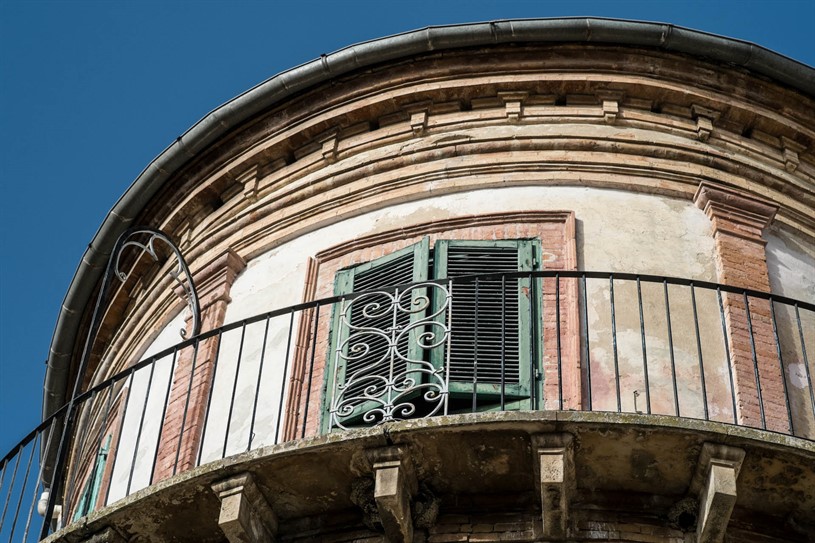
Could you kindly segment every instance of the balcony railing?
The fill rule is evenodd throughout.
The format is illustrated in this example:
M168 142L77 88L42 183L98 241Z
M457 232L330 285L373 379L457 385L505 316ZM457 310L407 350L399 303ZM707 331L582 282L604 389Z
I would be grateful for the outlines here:
M815 304L717 284L674 278L615 273L548 271L458 277L314 301L258 315L201 334L155 354L92 386L75 399L75 427L65 465L53 465L68 406L52 414L0 460L0 541L32 541L147 486L192 467L260 447L328 432L398 420L468 412L519 410L597 411L690 418L756 428L815 441L815 403L811 358L815 349ZM48 500L55 500L54 519L45 520L36 512L48 511ZM56 480L62 482L59 496L48 495Z

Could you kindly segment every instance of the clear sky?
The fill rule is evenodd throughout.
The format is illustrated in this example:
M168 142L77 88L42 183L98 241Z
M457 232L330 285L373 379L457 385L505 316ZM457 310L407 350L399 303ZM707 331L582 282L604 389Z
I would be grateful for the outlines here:
M59 308L79 260L108 211L147 164L179 135L217 106L276 73L353 43L431 25L513 18L576 16L597 16L666 22L750 41L815 66L815 1L615 0L602 1L370 0L248 2L244 1L36 1L0 0L0 335L0 457L39 422L44 365Z

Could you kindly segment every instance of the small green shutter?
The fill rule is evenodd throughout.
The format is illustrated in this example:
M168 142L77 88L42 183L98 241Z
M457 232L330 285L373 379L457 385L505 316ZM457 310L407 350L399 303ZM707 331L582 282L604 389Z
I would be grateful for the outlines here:
M503 395L505 400L529 399L534 373L531 369L533 340L539 333L538 328L532 320L531 278L503 278L472 280L453 282L450 309L450 351L446 361L440 353L433 361L437 366L449 361L450 388L451 400L476 396L479 409L486 409ZM441 240L435 243L435 277L439 279L481 274L532 271L534 267L534 255L539 242L529 240L465 241ZM515 403L519 407L524 407L525 403Z
M75 511L73 520L75 521L91 512L95 509L97 500L101 485L110 445L111 439L110 434L106 439L104 444L97 454L92 472L86 482Z
M388 385L388 381L395 379L398 385L408 379L421 380L422 361L427 358L417 340L423 329L414 325L425 317L429 308L421 300L427 295L426 288L416 288L394 300L394 294L372 293L339 302L333 308L331 343L326 385L327 391L324 411L323 430L328 431L339 423L343 426L376 423L394 402L409 402L418 392L401 394ZM421 242L361 265L338 272L335 281L335 295L341 295L387 288L427 280L429 245L428 237ZM374 419L362 418L365 414L372 414Z

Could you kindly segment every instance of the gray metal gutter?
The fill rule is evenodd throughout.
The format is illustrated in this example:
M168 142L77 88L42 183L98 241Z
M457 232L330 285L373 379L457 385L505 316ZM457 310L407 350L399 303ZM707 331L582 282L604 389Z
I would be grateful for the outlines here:
M64 299L51 342L44 388L43 416L47 417L66 402L70 356L75 344L82 315L103 272L110 252L119 234L123 232L168 179L194 156L255 115L303 90L349 72L379 63L434 51L505 43L605 43L649 47L697 56L745 68L815 97L815 69L752 43L666 24L595 18L507 20L426 28L353 45L278 74L212 111L183 134L148 165L109 212L84 254Z

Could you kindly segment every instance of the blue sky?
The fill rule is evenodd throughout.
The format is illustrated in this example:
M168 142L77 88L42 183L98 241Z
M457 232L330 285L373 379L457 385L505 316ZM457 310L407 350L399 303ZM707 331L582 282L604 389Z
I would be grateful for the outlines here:
M598 16L666 22L751 41L815 66L815 1L788 1L568 1L423 1L279 1L275 2L31 1L1 0L0 5L0 243L0 457L39 422L44 364L59 307L82 253L113 204L147 164L179 135L217 106L276 73L350 44L430 25L528 17Z

